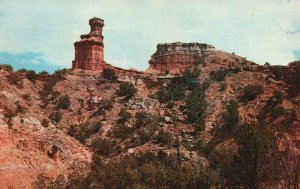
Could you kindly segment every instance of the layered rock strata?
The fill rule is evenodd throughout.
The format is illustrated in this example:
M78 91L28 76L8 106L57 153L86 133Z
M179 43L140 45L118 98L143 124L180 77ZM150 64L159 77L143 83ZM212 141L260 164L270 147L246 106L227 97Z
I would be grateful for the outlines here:
M95 17L91 19L90 18L89 23L91 29L90 33L85 35L81 35L81 40L74 43L75 49L75 59L72 63L72 69L80 69L96 71L97 70L103 70L104 66L105 66L104 57L104 49L103 40L102 29L104 25L104 20Z
M150 65L147 72L163 72L178 73L182 72L186 69L198 63L203 62L205 55L206 55L212 52L217 51L215 47L211 45L203 43L185 43L178 42L174 43L165 43L157 45L157 50L151 57L149 63Z

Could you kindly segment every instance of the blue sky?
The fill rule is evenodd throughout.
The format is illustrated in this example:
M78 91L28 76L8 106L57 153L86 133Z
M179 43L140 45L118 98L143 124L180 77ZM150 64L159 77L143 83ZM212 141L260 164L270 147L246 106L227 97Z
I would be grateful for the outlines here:
M178 41L185 42L201 42L211 44L217 48L229 52L233 52L255 62L262 64L266 62L283 65L300 58L300 30L300 0L183 0L153 0L149 1L145 0L58 0L45 1L39 0L0 0L0 63L9 63L16 69L23 67L30 69L52 71L59 68L70 68L74 55L74 48L73 43L78 40L80 35L89 32L88 20L95 16L102 18L105 22L104 31L105 61L119 67L128 68L132 67L142 70L147 68L150 57L155 51L157 43L174 42Z

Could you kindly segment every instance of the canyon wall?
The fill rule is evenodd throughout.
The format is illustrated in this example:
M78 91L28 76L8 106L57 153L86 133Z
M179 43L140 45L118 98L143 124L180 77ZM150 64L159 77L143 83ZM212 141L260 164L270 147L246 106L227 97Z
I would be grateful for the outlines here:
M157 50L151 57L149 61L150 65L146 72L155 73L167 72L174 73L181 73L186 69L192 66L200 63L204 61L205 56L213 52L217 51L215 47L211 45L202 43L185 43L178 42L174 43L163 43L157 45Z

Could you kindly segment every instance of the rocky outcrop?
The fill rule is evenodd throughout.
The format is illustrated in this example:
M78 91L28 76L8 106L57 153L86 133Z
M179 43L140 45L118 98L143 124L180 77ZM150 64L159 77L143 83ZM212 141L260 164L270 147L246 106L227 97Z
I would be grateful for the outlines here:
M103 54L104 49L103 40L102 29L104 25L104 21L102 19L94 17L95 18L90 19L89 22L91 29L90 33L85 35L81 35L81 40L74 43L75 49L75 59L72 63L72 69L76 69L93 70L91 71L99 70L103 70L105 64L104 61L104 52Z
M203 43L185 43L177 42L175 43L165 43L157 45L157 50L151 57L149 62L150 66L147 70L147 72L155 73L156 72L162 72L179 73L192 66L202 62L205 56L206 55L217 50L211 45Z

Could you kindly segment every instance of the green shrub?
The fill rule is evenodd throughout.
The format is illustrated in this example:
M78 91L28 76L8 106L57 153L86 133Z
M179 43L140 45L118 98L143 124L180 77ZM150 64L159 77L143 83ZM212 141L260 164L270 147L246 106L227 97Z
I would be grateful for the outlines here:
M181 100L184 98L185 94L185 89L183 84L181 83L171 83L166 87L162 87L155 93L156 97L160 103L166 103L170 101L176 101Z
M199 84L199 82L198 78L200 74L200 71L198 69L194 69L192 72L190 69L188 69L184 71L183 76L182 78L184 83L188 90L190 90L197 87Z
M33 81L37 78L37 75L35 71L33 70L29 70L28 72L27 70L26 77L27 79Z
M128 120L132 118L132 114L130 112L126 111L126 110L125 108L121 108L121 109L118 115L119 117L117 121L118 124L123 124L128 121Z
M42 100L47 98L53 91L53 87L54 87L57 81L55 80L49 80L49 81L45 83L42 89L42 90L39 91L39 94L42 99Z
M0 64L0 70L2 70L13 71L13 67L11 65L7 64Z
M175 188L186 189L203 189L218 188L215 184L215 177L209 168L205 167L198 163L190 161L181 163L174 154L169 155L163 151L159 151L157 154L149 152L129 155L104 161L102 156L94 155L87 174L85 176L80 169L68 175L66 179L59 177L51 179L45 176L44 177L38 176L37 181L35 181L33 187L38 187L38 189L63 188L81 189L86 188L94 188L117 189L129 188L142 189L150 188L153 189L171 189ZM110 150L111 148L110 142L105 141L100 143L100 146L107 146ZM108 151L108 154L113 153L116 149L111 150L113 151ZM74 167L80 167L76 163Z
M48 76L50 74L46 71L44 70L38 73L40 74L38 75L43 76Z
M67 94L63 96L62 96L58 99L56 108L59 110L60 109L68 109L70 107L71 103L70 98L68 94Z
M223 130L228 132L231 133L236 129L239 123L239 114L238 105L236 101L230 100L230 101L226 108L227 110L226 112L222 114L223 126Z
M34 70L28 70L24 68L20 69L16 72L23 73L27 76L25 76L28 80L33 81L35 81L36 80L38 76Z
M140 143L141 145L147 142L151 139L150 133L145 129L140 129L142 130L138 130L138 134L140 138L138 139L140 139Z
M198 90L198 88L200 88L204 91L206 91L210 86L211 82L210 81L206 79L202 84L200 87L194 89Z
M117 91L117 95L119 96L123 96L127 97L124 99L128 100L132 98L137 92L137 90L132 83L126 82L122 83L121 83L118 90Z
M252 125L244 124L239 127L236 132L235 136L235 140L239 147L237 153L234 155L232 165L228 167L229 173L225 176L237 186L243 186L246 188L259 188L266 183L266 182L270 177L272 173L271 171L274 165L273 159L275 160L274 154L274 150L276 150L276 140L273 133L258 125ZM229 174L231 173L235 173L233 175Z
M98 116L104 114L106 110L111 110L113 106L113 104L111 100L103 100L98 106L97 110L95 112L94 111L92 115L93 117Z
M227 85L227 84L223 82L221 83L220 84L220 89L218 90L223 91L226 89Z
M67 69L57 69L54 73L53 75L63 75L67 73Z
M112 154L114 150L115 145L116 147L115 143L107 139L103 139L99 137L92 139L92 141L91 146L93 150L96 154L100 154L103 155L108 156Z
M226 76L228 71L223 69L222 69L215 71L211 71L210 74L211 79L214 81L219 81L217 82L223 81L224 81L224 80Z
M195 128L195 132L201 131L203 129L205 116L205 112L207 105L207 103L205 99L205 92L202 88L199 88L195 89L190 93L186 99L186 106L185 104L187 111L187 121L194 124Z
M12 72L11 73L6 76L6 77L8 80L8 81L11 85L15 85L19 88L22 88L23 86L22 82L22 78L19 74Z
M111 69L108 68L104 69L102 73L102 77L108 80L113 82L117 81L117 77L116 72L112 69Z
M84 144L86 140L87 139L91 137L93 135L97 133L98 133L102 126L103 125L99 122L92 123L88 122L84 123L76 125L71 125L68 130L67 134L73 137L79 141Z
M240 99L242 102L246 103L255 99L258 95L263 93L263 87L259 85L246 85L248 86L244 87L242 97L241 95Z
M49 119L53 122L56 123L59 123L61 121L62 117L62 113L58 111L54 112L53 112L49 115Z
M126 126L126 125L121 124L119 125L115 128L113 130L113 135L117 138L125 139L127 137L131 134L133 133L134 129Z
M174 139L172 135L168 132L163 130L164 129L161 129L158 134L156 138L157 143L165 145L173 146L171 145L174 143Z
M275 119L280 116L283 115L284 115L288 112L281 106L279 106L277 107L271 111L271 115L273 119Z
M273 93L273 96L270 98L268 100L264 106L261 110L258 116L258 119L261 125L265 125L266 123L265 119L267 118L267 115L275 109L276 109L277 105L281 103L282 101L283 94L279 91L275 90Z
M148 114L146 112L142 111L143 112L136 112L135 119L135 127L138 128L145 127L148 121Z
M240 98L241 101L245 103L246 103L255 99L256 99L257 96L263 93L263 89L262 86L258 85L247 85L243 90L243 94Z

